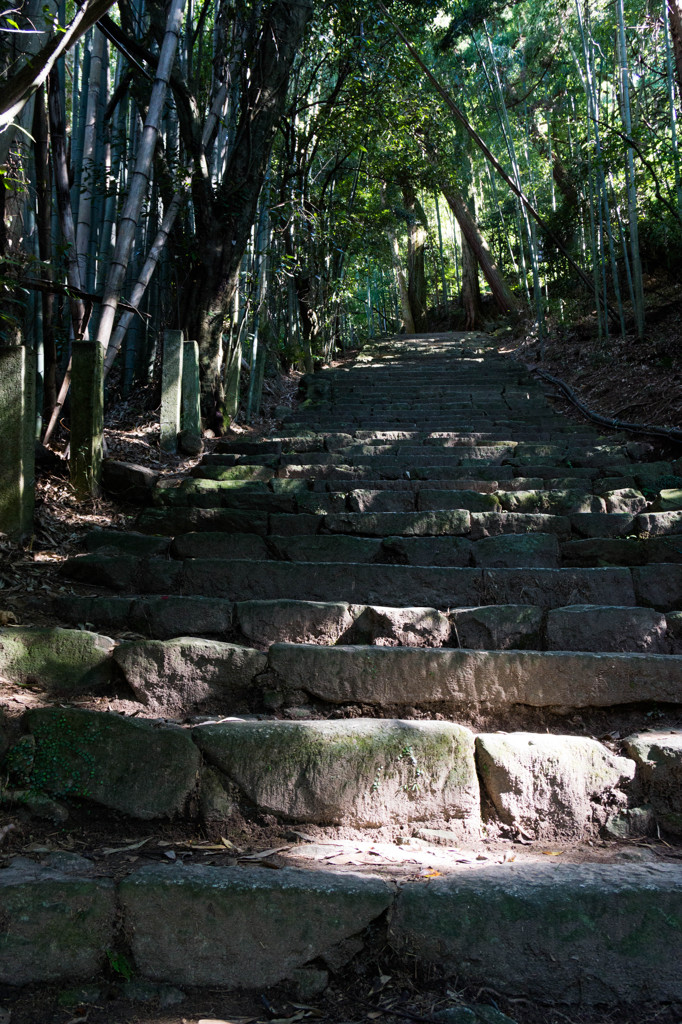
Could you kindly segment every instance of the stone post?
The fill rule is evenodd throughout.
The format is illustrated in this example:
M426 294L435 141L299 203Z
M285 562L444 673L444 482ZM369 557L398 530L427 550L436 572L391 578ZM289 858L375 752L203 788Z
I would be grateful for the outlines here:
M160 416L160 445L163 450L170 452L177 452L177 440L181 427L181 410L183 363L183 332L178 330L165 330L163 342L161 411Z
M199 351L197 342L190 340L183 343L181 426L183 434L201 439L200 389L199 366Z
M226 421L226 426L234 420L237 414L239 408L240 392L240 379L242 355L242 349L241 342L237 342L229 362L226 378L225 413Z
M35 416L35 377L33 353L24 346L0 347L0 532L14 539L31 532L33 527L34 490Z
M103 348L97 341L76 341L72 347L72 370L70 426L70 479L77 496L83 498L99 495L103 449Z

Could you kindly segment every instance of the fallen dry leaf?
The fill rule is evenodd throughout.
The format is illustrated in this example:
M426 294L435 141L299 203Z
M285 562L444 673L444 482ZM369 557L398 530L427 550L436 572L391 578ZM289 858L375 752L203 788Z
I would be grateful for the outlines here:
M287 851L292 848L288 845L287 845L262 851L252 854L240 856L240 861L260 861L280 852Z

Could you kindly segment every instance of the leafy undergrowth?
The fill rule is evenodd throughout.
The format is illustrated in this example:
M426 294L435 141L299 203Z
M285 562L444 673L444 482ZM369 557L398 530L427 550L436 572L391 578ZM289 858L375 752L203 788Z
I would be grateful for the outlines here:
M528 330L523 338L504 348L526 363L530 369L541 369L565 381L589 408L602 415L633 423L678 428L682 425L682 285L677 283L650 290L647 297L648 320L643 340L630 331L622 338L612 331L609 338L598 338L594 316L583 317L568 325L552 325L542 350L535 331ZM584 422L586 418L557 391L557 407L567 414Z

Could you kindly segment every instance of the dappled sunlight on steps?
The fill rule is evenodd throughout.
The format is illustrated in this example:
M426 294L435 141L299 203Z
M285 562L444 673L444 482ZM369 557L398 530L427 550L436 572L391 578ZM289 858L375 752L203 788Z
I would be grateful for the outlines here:
M79 953L33 961L18 940L15 982L94 971L120 916L137 969L153 978L191 984L261 985L276 982L312 960L334 971L363 949L368 925L398 952L518 996L598 1002L612 998L680 999L682 870L658 859L654 838L682 836L682 506L674 505L682 467L626 435L604 437L558 413L543 386L480 334L381 341L348 365L305 377L302 402L275 435L261 441L224 439L188 477L162 480L133 532L94 531L62 570L73 592L56 598L51 612L67 629L0 629L0 675L26 696L22 730L5 760L17 791L38 791L61 813L80 800L141 821L177 821L225 834L235 820L267 821L290 838L267 856L274 872L252 865L153 864L128 870L114 885L95 877L87 864L10 867L0 878L20 905L34 886L78 887L87 924ZM25 938L60 920L56 909L26 925ZM6 955L0 946L0 979L12 981Z

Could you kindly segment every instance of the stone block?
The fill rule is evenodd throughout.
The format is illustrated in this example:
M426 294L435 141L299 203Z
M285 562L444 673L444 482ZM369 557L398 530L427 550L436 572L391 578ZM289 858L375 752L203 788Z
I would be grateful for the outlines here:
M634 778L635 764L633 760L614 755L598 741L586 737L523 733L503 734L479 734L476 739L476 755L479 777L487 795L502 821L538 838L557 840L583 838L598 834L612 814L625 807L627 799L624 787Z
M119 531L111 529L96 529L87 534L85 538L85 547L89 552L99 551L116 552L143 557L168 555L170 547L170 540L165 537L158 537L132 531Z
M317 602L280 599L276 600L249 601L239 602L235 607L237 624L243 636L260 647L268 647L274 643L285 641L297 643L335 644L344 633L353 626L354 616L348 603L342 602Z
M294 562L329 562L366 563L381 559L382 544L380 539L343 535L326 535L308 536L304 535L284 538L271 537L268 542L271 550L278 558Z
M671 512L644 513L637 516L636 521L637 532L652 537L682 534L682 511L669 511Z
M448 613L453 629L453 638L459 647L480 650L538 649L541 645L541 636L543 620L543 610L531 605L491 605L478 607L457 609Z
M448 510L399 513L388 513L374 512L362 514L352 513L329 515L324 522L324 530L333 533L357 533L369 536L419 536L464 535L468 533L470 528L470 513L463 509Z
M658 653L663 654L668 653L668 643L666 637L666 616L649 608L608 606L575 605L549 610L547 614L546 633L547 650L586 651L624 651Z
M474 565L486 568L541 567L548 568L559 568L559 547L557 537L553 534L529 533L487 537L477 541L473 547Z
M451 622L446 615L436 609L405 607L401 608L370 606L359 612L351 631L352 639L345 642L372 644L382 646L438 647L450 644Z
M133 604L132 597L109 597L99 595L96 600L89 596L83 596L58 594L52 601L52 611L61 620L68 623L100 630L122 631L131 628L130 614Z
M150 502L156 485L159 479L159 474L148 467L107 458L103 461L102 472L102 482L104 489L108 492L131 502L144 504Z
M49 691L65 694L75 694L100 689L111 680L111 657L115 644L110 638L85 630L54 627L40 628L0 627L0 675L20 685L35 684Z
M32 779L32 787L56 796L86 799L137 818L152 819L173 816L183 811L190 795L196 786L200 761L199 753L187 732L177 726L160 724L155 721L123 718L115 714L72 708L44 708L29 711L25 719L36 742Z
M14 540L33 531L33 520L35 477L35 379L33 355L25 346L0 347L0 428L2 439L0 450L0 534L5 534Z
M682 835L682 730L645 732L629 736L624 742L626 752L637 763L637 774L645 796L653 808L656 818L662 827L677 835Z
M651 564L640 567L634 567L631 571L637 604L655 608L662 611L682 609L682 565L676 564Z
M143 511L137 521L137 528L146 533L155 533L167 536L173 536L199 530L206 531L254 533L264 536L268 533L268 511L245 511L221 509L177 508L175 509L148 509Z
M197 341L188 340L183 342L182 368L181 375L181 415L180 420L181 430L184 435L198 439L200 444L199 451L201 450L201 421L200 398L199 361L199 350Z
M113 947L116 911L113 885L110 880L91 877L92 863L72 855L53 855L43 864L23 858L16 858L0 872L0 983L11 986L37 984L72 979L85 979L96 975L104 965L106 951Z
M392 491L355 489L350 492L348 500L348 507L351 513L408 513L415 511L415 495L410 491Z
M375 561L394 562L400 564L419 565L423 566L466 567L472 565L472 544L468 538L447 536L431 537L408 537L394 536L383 539L380 556Z
M555 534L563 538L570 536L571 528L571 522L568 517L541 513L486 512L471 514L471 540L478 540L483 538L514 534L527 534L532 533Z
M437 966L440 971L470 986L485 985L513 997L573 1004L679 1001L682 997L682 975L678 969L682 954L682 872L677 865L555 864L498 864L452 871L446 877L409 883L399 892L388 935L392 947Z
M526 603L548 608L578 603L636 605L630 570L625 568L549 569L536 569L518 568L482 570L483 575L480 597L476 604L507 604Z
M606 509L608 513L626 513L635 515L644 511L647 507L647 503L646 499L640 491L633 488L621 488L604 492L603 497L606 503Z
M247 701L251 695L255 676L266 668L266 656L257 651L234 644L188 636L164 641L144 641L120 645L114 656L136 698L159 714L184 715L200 709L205 703L217 700L227 705Z
M229 634L232 624L232 602L223 599L197 596L184 596L166 595L145 597L132 601L129 616L130 628L154 639L163 640L186 636L210 636L221 637Z
M163 336L162 377L161 409L160 416L160 445L163 451L173 452L177 451L177 440L181 427L182 389L184 342L182 331L166 329Z
M332 954L344 941L360 933L387 910L393 900L391 885L373 876L301 871L287 868L274 872L255 867L218 868L210 866L176 864L147 866L124 880L120 887L126 933L130 935L135 968L146 977L183 985L263 989L292 976L293 971L309 962Z
M578 513L570 516L570 522L575 533L584 538L621 537L636 532L635 527L636 517L630 513L613 513L606 515L602 513Z
M258 560L270 558L270 551L264 538L254 533L231 533L205 531L187 533L174 538L171 549L173 556L180 559L209 557L218 558Z
M554 490L499 492L498 497L502 508L508 512L525 513L546 513L562 515L569 515L577 513L589 513L602 512L606 510L605 502L601 498L577 489L567 489L565 490Z
M682 510L682 488L668 488L661 490L658 505L661 512L672 512Z
M256 722L236 721L196 726L193 737L209 762L219 767L257 808L291 820L329 824L348 824L363 827L437 818L463 819L476 825L479 815L479 794L473 756L473 733L461 726L447 722L362 719L299 722L285 721Z
M500 501L497 494L484 494L471 490L446 490L422 488L419 492L417 502L419 512L429 511L463 509L472 513L495 512L500 510Z

